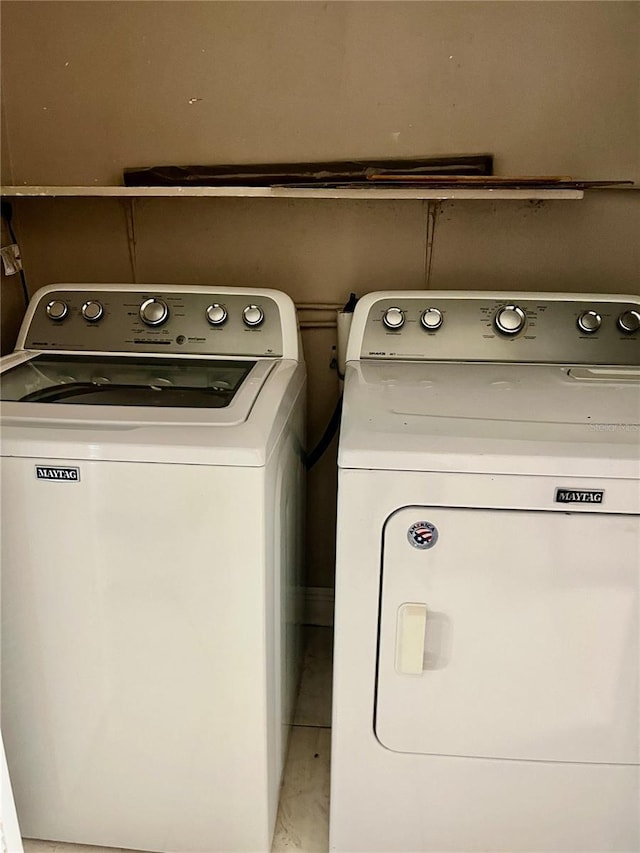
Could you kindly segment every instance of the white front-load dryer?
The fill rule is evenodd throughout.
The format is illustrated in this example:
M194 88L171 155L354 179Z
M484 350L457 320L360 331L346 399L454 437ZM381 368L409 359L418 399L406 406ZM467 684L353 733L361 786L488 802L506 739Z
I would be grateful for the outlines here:
M297 603L300 584L305 376L294 306L288 296L273 290L156 285L58 285L38 291L28 309L15 352L2 360L2 730L21 828L27 838L158 851L264 851L270 847L297 680Z
M358 302L350 335L340 442L331 793L331 849L343 853L431 853L635 851L640 847L639 589L640 582L640 300L630 296L571 294L401 292L371 294Z

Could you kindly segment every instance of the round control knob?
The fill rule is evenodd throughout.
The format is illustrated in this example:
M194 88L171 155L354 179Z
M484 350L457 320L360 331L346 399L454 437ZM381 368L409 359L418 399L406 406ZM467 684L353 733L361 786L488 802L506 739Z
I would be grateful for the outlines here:
M620 330L628 334L636 333L640 328L640 312L633 310L628 310L619 315L617 323Z
M436 308L428 308L421 314L421 324L425 329L434 331L440 328L443 322L443 316L441 311Z
M214 303L206 308L206 315L209 323L214 326L220 326L226 322L228 315L226 308L220 304Z
M400 329L404 324L405 320L405 316L402 310L397 307L390 307L385 311L382 319L385 326L389 329L393 330Z
M169 313L169 309L165 302L157 298L153 297L144 301L140 306L139 313L141 319L147 326L158 326L162 324L168 319Z
M596 332L600 328L602 321L601 317L595 310L589 310L582 313L579 317L577 323L579 328L582 332L590 334Z
M243 320L245 324L250 327L256 327L262 324L264 320L264 313L261 307L253 304L251 305L247 305L243 310Z
M103 315L104 311L102 304L100 302L89 300L82 305L81 312L83 317L90 322L96 322L100 320Z
M51 300L46 307L46 312L50 319L57 321L63 320L68 315L68 307L66 303L59 300Z
M498 331L506 335L514 335L520 332L524 327L526 319L526 315L522 309L515 305L508 305L499 309L495 317L495 325Z

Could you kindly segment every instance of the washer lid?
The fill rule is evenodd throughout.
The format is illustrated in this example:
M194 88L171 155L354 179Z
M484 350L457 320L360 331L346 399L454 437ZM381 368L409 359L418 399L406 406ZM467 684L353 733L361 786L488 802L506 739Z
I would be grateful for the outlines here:
M125 355L121 362L112 363L101 354L89 358L72 354L68 364L78 372L72 373L73 383L46 381L35 374L45 365L50 369L52 364L22 351L1 360L4 400L1 411L2 455L35 458L52 461L66 459L263 467L304 390L305 374L303 363L281 359L231 362L213 359L166 359ZM78 396L46 402L20 401L25 394L65 394L65 387L78 392ZM107 369L113 390L103 391L100 382L84 388L82 384L99 367ZM222 405L221 379L225 376L235 390ZM175 380L176 385L163 387L159 379ZM20 366L29 367L29 373L11 369ZM170 400L168 405L155 405L155 400ZM31 387L24 382L24 375L31 376ZM185 401L195 405L184 408ZM249 367L241 381L239 377Z
M634 367L609 369L546 365L385 362L348 363L339 454L339 467L419 471L463 471L471 473L509 473L640 478L640 370Z
M140 356L53 354L43 352L4 371L0 399L25 404L43 404L153 407L191 409L225 409L230 406L248 375L256 365L256 361L151 358ZM246 404L235 412L234 419L246 419Z

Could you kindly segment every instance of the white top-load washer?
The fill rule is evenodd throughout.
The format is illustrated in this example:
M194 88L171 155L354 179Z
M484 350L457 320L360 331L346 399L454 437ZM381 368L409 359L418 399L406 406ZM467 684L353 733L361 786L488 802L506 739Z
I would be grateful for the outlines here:
M632 851L640 848L639 592L640 582L640 298L582 294L447 292L386 292L367 295L357 305L349 340L339 458L331 814L331 850L400 853L412 851L575 851Z
M301 550L305 376L294 305L289 297L275 290L193 286L68 284L44 288L32 298L14 353L2 359L2 730L22 833L25 837L158 851L265 851L270 846L297 679L297 611Z

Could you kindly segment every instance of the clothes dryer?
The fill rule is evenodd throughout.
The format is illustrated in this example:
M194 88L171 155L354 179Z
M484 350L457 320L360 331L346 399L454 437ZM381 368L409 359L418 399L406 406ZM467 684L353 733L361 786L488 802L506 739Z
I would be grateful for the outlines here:
M38 291L29 306L14 353L2 359L2 729L22 833L29 838L158 851L264 851L270 847L297 680L297 609L302 526L305 377L294 306L289 297L274 290L190 286L61 284Z
M356 307L349 343L340 441L331 805L331 850L366 853L517 851L634 851L640 847L639 720L640 454L640 300L634 296L459 292L388 292L367 295Z

